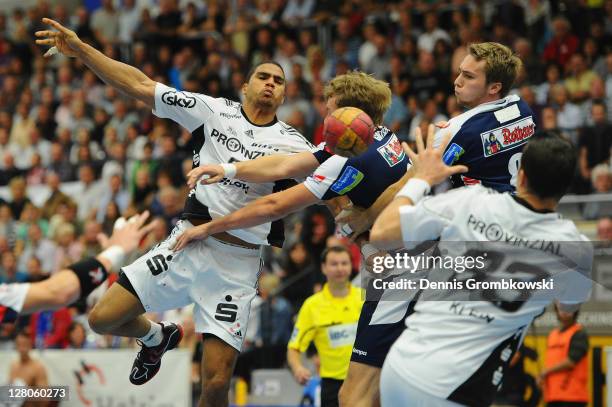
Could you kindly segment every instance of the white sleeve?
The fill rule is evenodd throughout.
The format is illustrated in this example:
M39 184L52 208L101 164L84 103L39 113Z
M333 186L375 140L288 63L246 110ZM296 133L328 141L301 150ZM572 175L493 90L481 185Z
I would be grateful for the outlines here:
M449 122L449 126L446 128L437 129L436 133L435 131L433 146L437 148L439 147L446 136L450 133L451 137L449 141L449 145L450 145L455 135L460 131L461 127L461 123L455 120L450 119Z
M327 160L316 169L306 180L304 184L309 191L319 199L330 199L325 195L335 184L348 159L340 156L334 155ZM332 190L336 196L338 195L337 191Z
M192 132L211 117L214 113L213 109L216 102L214 98L202 94L180 91L157 82L155 89L155 104L153 112L156 116L173 120L191 132Z
M400 207L400 222L403 242L419 242L438 239L441 235L443 230L452 223L458 211L457 204L459 202L465 203L466 199L477 187L464 187L421 200L417 205L408 205Z

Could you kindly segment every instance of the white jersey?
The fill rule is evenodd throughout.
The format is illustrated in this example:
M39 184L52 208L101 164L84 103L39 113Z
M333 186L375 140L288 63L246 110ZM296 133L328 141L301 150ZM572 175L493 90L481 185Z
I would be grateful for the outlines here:
M507 193L499 193L476 184L420 201L417 205L400 208L402 237L408 247L418 242L440 238L439 248L446 258L468 255L465 250L473 242L483 248L485 268L478 272L457 273L457 268L445 266L429 271L426 281L460 281L464 287L422 291L413 313L406 318L406 329L393 346L385 362L407 381L430 394L470 406L489 405L502 380L505 367L523 339L531 322L555 299L563 303L581 303L589 297L591 286L590 273L593 253L590 244L571 221L562 219L557 213L536 211L525 202ZM525 281L554 281L540 289L499 291L470 288L467 281L471 277L473 282L521 279Z
M10 323L15 321L22 310L28 292L30 287L30 283L11 283L7 284L0 284L0 324L5 323Z
M196 147L193 152L193 165L225 163L248 160L271 154L286 154L307 151L315 151L315 147L310 143L297 131L285 123L275 120L268 125L260 126L251 123L244 114L241 104L222 98L215 98L198 93L182 92L157 82L155 93L155 106L153 113L158 117L172 119L192 133ZM287 180L259 184L224 178L221 182L206 186L199 184L190 192L185 206L184 217L190 218L213 219L224 216L241 208L257 198L282 190L288 186ZM284 228L281 220L248 228L228 231L231 234L249 243L282 246Z

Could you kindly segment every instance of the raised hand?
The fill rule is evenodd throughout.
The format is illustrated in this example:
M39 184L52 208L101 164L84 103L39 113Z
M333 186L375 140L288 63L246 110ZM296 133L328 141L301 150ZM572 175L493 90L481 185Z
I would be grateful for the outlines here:
M52 47L56 47L57 50L68 57L75 57L80 47L83 43L78 37L75 32L65 27L56 21L48 18L43 18L41 21L58 31L44 30L35 32L35 36L41 38L36 40L36 44L41 45L47 45ZM43 56L48 57L53 55L53 52L48 52Z
M415 172L414 177L425 180L432 186L438 184L454 174L463 173L468 171L468 167L461 165L447 166L442 159L445 149L450 140L450 133L446 135L442 143L436 148L433 147L434 141L434 125L428 126L427 147L425 146L421 132L419 128L416 129L416 136L417 152L415 153L406 143L402 143L404 149L410 158Z
M146 211L141 214L135 215L125 222L125 218L120 218L116 221L113 232L110 238L103 234L98 234L98 240L103 248L107 248L111 246L119 246L124 249L126 253L135 250L139 245L143 237L145 236L157 226L157 222L154 221L145 226L144 225L149 217L149 212Z
M350 240L354 240L360 235L371 227L374 221L370 217L368 210L357 206L352 206L342 210L335 218L336 223L342 225L348 225L351 231Z

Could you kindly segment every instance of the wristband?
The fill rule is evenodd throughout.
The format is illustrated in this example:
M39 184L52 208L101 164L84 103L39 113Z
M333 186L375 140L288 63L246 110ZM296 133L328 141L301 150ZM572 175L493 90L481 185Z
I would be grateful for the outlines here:
M353 231L349 224L342 224L338 229L338 233L343 237L349 237L353 232Z
M429 184L425 181L421 179L415 178L411 178L407 183L396 195L396 197L405 197L410 199L415 205L426 195L430 192L431 188Z
M115 270L119 270L123 264L125 260L126 254L125 250L121 247L117 245L113 245L101 252L99 256L103 257L110 261L111 265L111 269Z
M221 166L224 170L224 176L230 179L234 178L236 174L237 170L236 165L227 163L222 163Z

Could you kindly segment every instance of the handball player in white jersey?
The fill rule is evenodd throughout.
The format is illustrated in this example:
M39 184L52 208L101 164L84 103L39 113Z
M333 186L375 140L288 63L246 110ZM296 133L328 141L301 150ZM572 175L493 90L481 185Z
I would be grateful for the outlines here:
M485 269L462 271L448 266L430 269L427 281L466 281L467 276L484 282L498 281L553 282L537 289L495 291L483 289L456 290L422 290L412 313L405 320L406 328L391 348L382 368L380 387L382 406L489 406L502 383L506 367L521 344L531 322L554 300L563 311L573 312L588 298L591 288L590 274L593 254L590 243L578 230L572 221L563 219L555 211L559 200L566 192L573 178L576 164L576 154L573 146L557 134L543 132L534 134L524 149L517 177L517 194L501 193L480 185L469 186L431 197L425 197L431 187L445 179L454 171L467 172L466 166L447 167L442 158L447 142L433 148L433 135L428 141L426 150L421 139L417 139L418 155L407 148L415 173L376 220L370 235L371 242L381 248L410 247L420 242L440 239L439 246L449 254L465 256L465 247L477 243L486 254Z
M214 235L178 253L172 252L169 247L177 235L190 228L235 211L251 201L285 188L290 180L262 183L249 183L233 179L230 175L215 185L198 185L189 192L182 219L166 240L123 270L117 284L113 284L89 316L90 325L97 333L138 338L143 343L129 376L131 383L139 385L148 382L159 370L163 353L176 347L182 336L180 325L153 323L143 316L144 312L169 310L195 303L194 316L196 331L204 334L202 366L203 386L201 403L212 406L227 405L230 378L246 332L251 301L256 293L256 284L261 265L260 248L264 245L282 246L284 227L281 221L265 223L257 226ZM284 102L285 78L283 70L276 62L264 62L252 68L242 89L245 103L241 104L222 98L214 98L202 94L179 91L152 80L136 68L111 59L80 40L74 32L49 19L42 20L58 31L39 31L37 43L56 47L58 51L70 57L77 57L107 84L151 107L156 116L173 120L191 132L199 146L194 149L193 166L197 167L200 163L230 163L272 154L286 154L315 150L295 129L276 119L276 110Z

